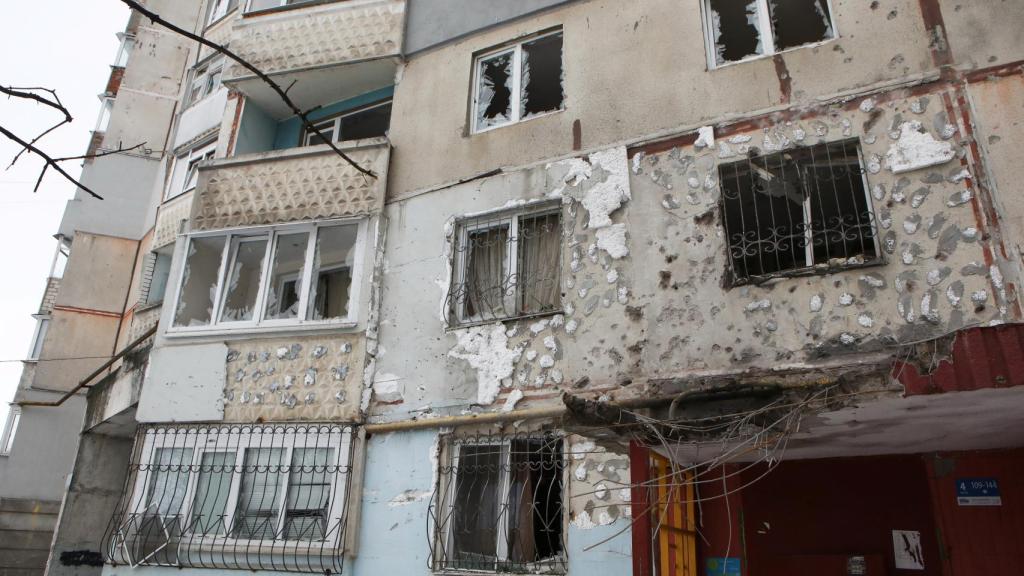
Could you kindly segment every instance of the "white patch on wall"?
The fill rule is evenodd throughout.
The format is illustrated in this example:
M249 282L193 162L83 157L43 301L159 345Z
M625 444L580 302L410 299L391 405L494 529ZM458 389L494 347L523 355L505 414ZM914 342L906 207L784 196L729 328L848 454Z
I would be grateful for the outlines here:
M509 395L500 411L505 412L510 412L514 409L516 405L523 397L523 392L518 389L514 389Z
M492 404L497 396L503 380L511 377L515 365L524 350L522 345L509 349L508 338L504 326L500 323L492 325L474 327L458 331L458 344L447 354L451 357L464 360L477 372L478 394L477 402L482 405Z
M602 168L606 174L605 180L594 184L582 197L581 202L590 215L589 228L603 228L612 224L610 214L619 209L622 205L631 198L629 182L627 153L625 147L618 147L590 154L591 165Z
M619 259L624 257L630 253L626 244L626 224L615 224L606 228L599 229L596 233L597 247L607 252L610 257L614 259Z
M375 374L373 385L373 393L375 398L381 402L398 402L403 400L402 393L399 384L401 377L393 374L385 373Z
M946 163L954 158L955 153L951 144L934 138L930 133L923 129L922 124L917 121L911 121L901 124L899 139L891 145L885 156L887 167L895 174L899 174Z
M407 490L392 498L388 503L388 507L394 507L405 506L413 503L422 501L430 497L431 493L427 491Z
M713 126L703 126L698 129L698 137L693 145L697 148L702 148L709 149L715 146L715 141L714 130Z

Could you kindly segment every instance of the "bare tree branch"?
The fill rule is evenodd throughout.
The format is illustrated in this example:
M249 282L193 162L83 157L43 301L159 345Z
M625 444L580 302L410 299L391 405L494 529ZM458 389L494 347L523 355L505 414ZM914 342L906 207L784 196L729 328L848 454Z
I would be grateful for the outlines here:
M0 125L0 133L29 151L38 155L44 160L45 164L40 174L33 191L37 191L39 187L47 169L51 167L79 188L96 198L101 200L104 198L84 185L68 173L59 165L59 161L51 157L37 148L32 144L23 140Z
M30 144L35 144L44 137L56 129L65 124L73 121L72 116L60 100L55 90L39 87L19 88L21 87L6 87L0 86L0 92L7 94L9 98L14 97L31 100L53 108L64 114L64 118L50 128L46 130L30 141ZM13 167L19 159L28 149L23 147L13 158L8 168ZM53 100L50 100L33 92L44 91L52 95Z
M153 23L158 24L182 36L206 46L231 59L255 75L272 89L301 121L305 129L314 133L335 152L351 166L365 175L375 178L378 177L373 171L362 167L334 144L331 138L327 137L311 122L307 116L289 97L284 89L266 74L227 48L166 21L157 14L147 9L135 0L120 0L125 4L146 17Z
M60 162L72 160L78 160L93 159L111 155L123 153L142 148L144 153L146 152L145 146L147 142L144 142L125 148L121 142L118 143L117 149L110 150L94 153L76 156L56 158L52 159L56 162Z

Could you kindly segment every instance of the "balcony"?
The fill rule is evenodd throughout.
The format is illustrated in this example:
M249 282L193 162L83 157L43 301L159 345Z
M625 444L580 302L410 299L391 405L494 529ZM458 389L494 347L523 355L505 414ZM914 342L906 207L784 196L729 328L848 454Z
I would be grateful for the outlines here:
M346 143L338 146L359 165L375 173L377 178L365 176L325 145L320 145L243 155L217 160L201 168L198 188L191 211L191 228L196 231L312 220L365 216L381 211L385 195L390 146L385 138L373 138Z
M322 103L322 94L336 95L340 100L392 85L400 58L403 20L405 8L405 0L344 0L249 13L232 26L230 46L240 56L271 77L281 86L289 89L289 96L301 109L310 109ZM282 119L292 114L270 87L239 65L231 65L224 74L224 82L240 91L275 118Z

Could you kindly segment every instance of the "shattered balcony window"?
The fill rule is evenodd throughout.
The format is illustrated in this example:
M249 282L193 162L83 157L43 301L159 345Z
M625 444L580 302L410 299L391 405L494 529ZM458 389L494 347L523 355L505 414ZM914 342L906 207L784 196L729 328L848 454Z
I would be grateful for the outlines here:
M167 201L194 189L198 185L199 168L201 164L214 158L216 150L216 141L212 142L205 142L192 148L175 158L174 166L164 200Z
M455 233L453 262L455 271L448 297L452 325L466 325L557 312L561 307L559 285L562 229L560 207L546 203L537 209L515 213L500 213L492 216L468 218L458 222Z
M562 52L563 37L561 31L538 36L514 45L480 56L476 59L474 75L473 132L479 132L563 109L564 103Z
M445 462L439 469L440 478L430 506L429 517L433 523L435 542L432 552L432 567L440 571L474 571L526 573L565 573L566 567L563 526L564 473L565 465L562 438L553 434L534 436L478 436L453 438L445 448Z
M721 165L719 169L722 197L721 207L727 236L734 283L744 283L784 273L811 272L874 263L880 258L871 203L868 195L857 140L851 140L794 149L772 155L752 156L743 161Z
M387 100L314 123L314 127L320 132L308 130L304 133L302 145L306 146L326 143L328 137L331 142L338 142L349 141L386 136L389 128L392 105L391 100Z
M350 467L351 428L342 425L326 424L264 425L238 425L149 426L139 431L125 489L105 535L103 548L108 562L115 564L281 571L335 574L342 572L345 495Z
M188 250L179 291L175 319L171 332L180 332L198 329L226 329L289 326L318 322L355 322L355 307L351 305L363 226L358 223L324 223L277 226L269 230L238 230L227 233L194 234L188 241Z
M836 38L828 0L706 0L705 13L705 30L711 67L764 55L768 55L792 48Z

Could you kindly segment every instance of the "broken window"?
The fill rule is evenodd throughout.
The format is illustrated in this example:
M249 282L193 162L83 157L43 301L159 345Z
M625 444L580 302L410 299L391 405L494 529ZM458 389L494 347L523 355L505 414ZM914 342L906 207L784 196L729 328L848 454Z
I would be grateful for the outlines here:
M197 186L199 168L201 164L214 158L216 150L216 141L201 144L192 148L183 154L175 158L174 166L168 187L165 196L165 201L169 200L192 190Z
M559 207L546 204L535 209L486 217L472 217L459 222L455 234L453 283L448 297L452 324L476 323L555 312L561 308L559 285L561 246L561 216Z
M104 541L108 561L121 564L301 571L340 574L345 495L350 454L351 429L345 426L320 424L281 426L255 424L244 426L158 426L141 429L137 440L138 454L130 465L126 488ZM289 540L289 546L271 545Z
M709 62L712 67L830 39L835 37L828 0L706 0L705 13L705 27L709 56Z
M783 272L850 266L873 262L879 257L871 205L868 196L857 141L853 140L795 149L775 154L751 157L743 161L721 165L719 171L722 195L722 213L728 241L734 280L740 283Z
M210 0L206 22L208 26L216 22L234 10L238 4L238 0Z
M224 64L224 58L220 57L215 57L197 65L192 72L192 79L186 99L185 106L192 106L204 98L217 91L222 85L221 81Z
M561 572L566 568L563 535L563 487L564 463L562 439L554 435L536 437L478 438L455 441L448 446L448 464L441 467L437 494L433 500L431 515L435 522L436 541L432 562L435 570L474 570L498 572L537 573Z
M325 143L327 137L332 142L349 141L386 136L390 124L391 100L378 103L325 120L314 123L315 127L320 133L307 129L303 138L303 145L307 146Z
M560 31L539 36L517 44L478 57L475 62L474 77L473 131L478 132L526 119L538 115L562 109L564 105L562 51L563 36Z
M234 231L229 234L194 235L190 240L178 298L177 311L173 328L223 328L292 325L315 321L355 321L351 304L361 226L355 223L345 224L313 224L280 226L268 231Z

